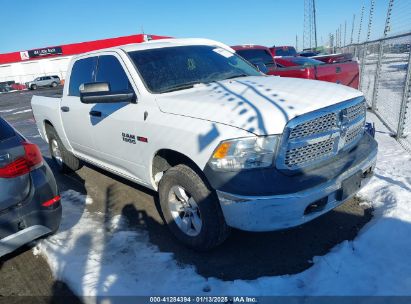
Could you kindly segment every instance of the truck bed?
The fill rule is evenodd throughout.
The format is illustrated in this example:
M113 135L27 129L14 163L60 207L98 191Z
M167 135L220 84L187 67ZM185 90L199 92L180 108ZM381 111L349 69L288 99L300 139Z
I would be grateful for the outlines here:
M33 112L34 117L36 121L39 132L44 141L48 141L46 136L45 131L44 121L48 121L58 130L62 131L60 110L61 94L59 92L52 96L60 96L60 97L54 97L40 96L34 95L31 101L31 105Z
M337 63L306 67L302 66L279 68L269 71L269 75L275 75L285 77L304 78L309 79L320 80L329 82L338 83L349 86L353 88L358 89L359 81L359 72L358 63L354 61L350 61L348 62Z

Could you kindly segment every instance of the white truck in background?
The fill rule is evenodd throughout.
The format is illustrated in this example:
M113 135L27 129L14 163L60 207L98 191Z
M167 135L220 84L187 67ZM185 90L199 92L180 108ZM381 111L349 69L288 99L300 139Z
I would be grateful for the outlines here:
M52 156L62 171L77 170L83 160L159 192L163 219L177 239L189 246L201 250L213 248L224 241L232 227L249 231L269 231L287 228L303 224L336 207L354 195L371 175L376 161L377 144L366 128L366 105L362 93L351 88L326 82L263 75L230 48L218 42L202 39L166 39L96 51L75 57L70 64L62 98L32 97L32 108L41 137L48 142Z

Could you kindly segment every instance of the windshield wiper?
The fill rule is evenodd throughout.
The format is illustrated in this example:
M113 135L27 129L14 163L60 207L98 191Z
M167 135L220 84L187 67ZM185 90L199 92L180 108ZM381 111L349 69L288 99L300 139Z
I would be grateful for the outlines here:
M218 81L236 78L249 76L250 75L242 74L236 74L238 75L233 75L226 78L224 78L219 80L203 81L205 82L200 81L196 81L170 87L162 91L161 92L161 93L165 93L170 92L181 90L192 88L197 84L208 84L213 82Z
M182 90L186 89L193 88L195 84L198 84L202 82L194 82L192 83L187 83L175 86L172 87L165 90L161 91L161 93L165 93L175 91Z
M242 74L238 74L236 75L230 76L226 78L224 78L224 80L233 79L235 78L246 77L250 75Z

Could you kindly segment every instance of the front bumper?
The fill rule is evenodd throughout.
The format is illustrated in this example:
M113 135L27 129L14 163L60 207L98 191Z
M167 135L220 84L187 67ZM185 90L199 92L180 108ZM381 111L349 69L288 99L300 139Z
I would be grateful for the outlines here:
M0 215L0 257L8 254L27 243L45 235L55 232L59 227L62 214L61 202L58 202L49 207L44 207L40 204L47 201L58 195L58 189L53 175L49 167L46 164L30 173L31 179L31 190L27 198L19 204L3 211Z
M377 145L375 140L367 136L364 140L370 144L363 144L362 150L367 150L361 152L364 157L354 162L348 162L352 165L345 167L343 171L337 175L322 182L312 187L306 188L300 191L261 196L255 195L240 195L224 191L217 189L217 194L219 198L221 207L227 224L232 227L248 231L270 231L284 229L300 225L309 221L335 208L354 196L368 181L372 175L375 166L377 154ZM351 176L358 176L358 184L347 194L343 186ZM320 169L325 173L330 170L331 164ZM298 189L298 180L297 178L294 187ZM276 183L283 183L280 179ZM361 153L357 151L353 153Z

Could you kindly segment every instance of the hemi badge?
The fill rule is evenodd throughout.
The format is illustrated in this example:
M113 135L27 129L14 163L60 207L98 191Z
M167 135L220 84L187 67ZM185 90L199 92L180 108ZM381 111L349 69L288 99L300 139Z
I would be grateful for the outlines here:
M148 142L148 138L139 136L137 136L137 140L142 142L147 143Z

